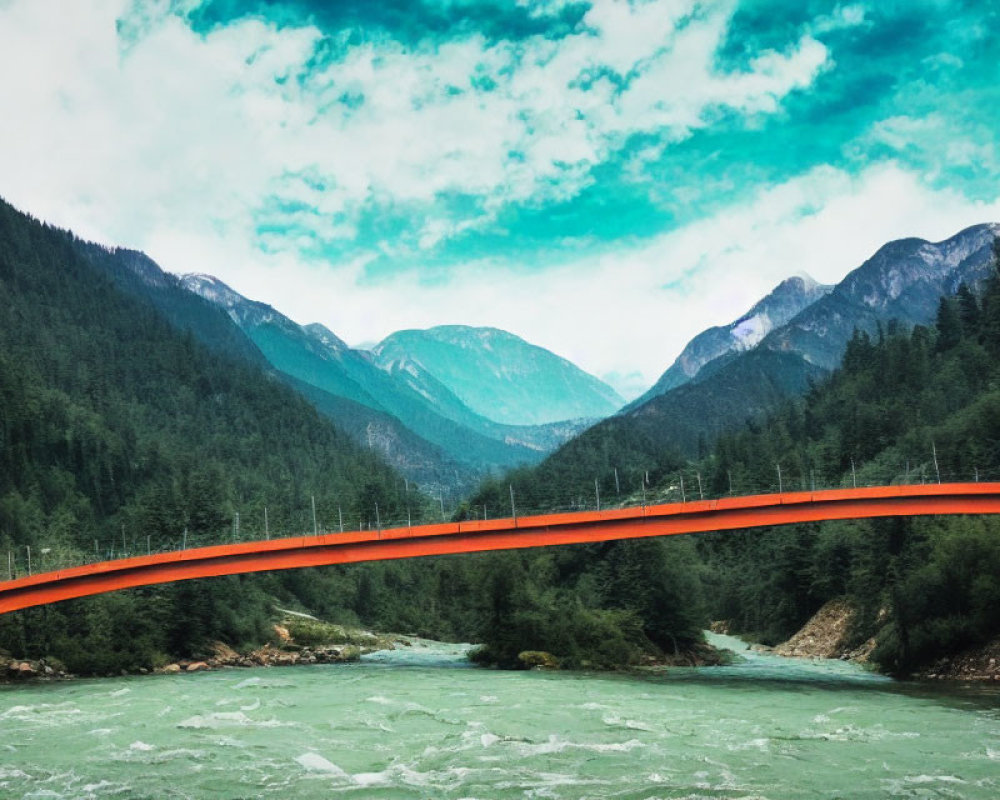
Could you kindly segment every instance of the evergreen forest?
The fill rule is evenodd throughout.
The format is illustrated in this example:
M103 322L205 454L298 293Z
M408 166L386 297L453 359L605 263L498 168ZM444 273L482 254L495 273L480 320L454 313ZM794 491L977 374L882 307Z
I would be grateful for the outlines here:
M23 657L55 656L76 674L102 674L160 666L175 658L199 656L216 640L241 649L268 641L278 607L307 610L331 621L482 644L478 660L506 667L525 667L524 651L547 651L565 667L614 668L699 652L708 620L727 619L735 629L772 644L789 636L829 599L847 596L856 609L854 639L879 638L874 660L886 671L901 674L1000 634L1000 525L992 519L929 519L831 523L775 529L292 571L175 583L99 596L0 616L0 650ZM439 520L443 509L331 423L273 372L217 310L206 309L200 329L223 331L214 348L138 291L131 291L102 262L119 256L24 215L0 201L0 550L13 574L49 569L57 565L223 540L287 534L396 520ZM936 326L854 335L838 371L794 400L701 447L696 461L655 446L622 421L614 438L576 438L539 465L486 481L457 511L458 518L538 510L680 498L680 492L708 494L816 486L1000 476L1000 273L981 286L941 300Z

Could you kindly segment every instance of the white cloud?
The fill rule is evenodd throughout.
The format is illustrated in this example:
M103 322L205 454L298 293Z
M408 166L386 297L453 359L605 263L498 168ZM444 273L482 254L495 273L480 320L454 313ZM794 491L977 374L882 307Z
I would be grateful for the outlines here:
M874 167L855 177L829 167L819 168L759 194L750 201L635 248L587 258L542 273L525 275L493 262L472 263L453 282L424 286L415 275L401 275L392 282L357 291L364 264L361 260L349 271L334 273L284 266L297 276L277 286L269 268L260 263L231 276L242 292L268 300L301 321L319 320L354 342L378 340L394 330L448 323L497 326L514 332L569 358L594 374L618 378L621 391L633 395L639 383L628 371L637 369L648 387L694 335L710 325L730 323L781 280L803 270L822 282L836 283L889 239L915 236L938 241L975 222L1000 219L1000 202L978 205L952 192L928 190L914 174L892 164ZM309 284L308 293L295 288Z
M360 212L380 202L409 204L425 218L421 243L426 248L472 224L481 224L506 203L567 198L589 183L589 169L607 158L631 133L670 130L677 139L706 124L706 112L723 105L744 113L771 112L786 93L807 84L826 62L824 46L806 36L785 53L763 53L745 72L717 73L712 56L725 35L732 3L710 3L680 26L695 0L637 3L597 0L577 32L556 42L539 37L490 43L479 35L412 48L385 38L349 49L343 57L317 70L309 67L324 36L313 26L279 28L251 18L198 35L164 3L130 5L123 0L66 6L53 0L14 0L0 8L0 69L19 78L0 87L5 122L0 122L0 169L7 198L82 233L142 247L172 231L253 239L257 222L304 225L320 239L351 240ZM481 197L481 218L457 219L436 200L445 191ZM316 214L289 218L270 198L307 204ZM623 89L605 77L581 82L604 68L628 79ZM474 75L494 80L492 92L472 89ZM124 15L128 40L118 39L115 21ZM302 173L317 178L311 189L300 180Z
M19 207L89 238L142 248L173 272L212 272L253 298L266 300L302 322L322 321L350 341L375 340L396 329L450 322L501 326L569 357L596 374L639 370L651 384L690 336L708 325L730 321L784 276L805 269L821 280L836 280L894 235L946 236L969 222L1000 217L997 207L977 206L953 193L932 191L898 167L872 168L857 178L822 168L763 192L754 201L636 247L590 256L556 269L531 272L489 260L468 264L437 283L416 272L371 286L363 272L377 252L397 252L406 242L369 243L337 265L308 260L314 240L353 240L361 210L384 200L424 210L413 248L428 248L486 220L508 201L535 204L571 195L592 180L589 167L605 159L633 132L664 131L676 141L709 122L720 106L748 115L774 112L788 93L807 86L830 63L825 47L807 34L781 52L764 52L736 73L719 73L713 56L726 33L732 2L702 3L692 16L693 0L595 3L580 30L556 43L539 38L492 44L479 36L413 49L387 39L358 46L330 65L306 73L323 33L311 26L277 28L253 19L196 35L181 18L144 3L136 39L121 43L114 22L129 9L125 0L65 4L49 0L10 0L0 5L0 139L0 192ZM446 190L480 197L480 218L438 208L435 199ZM257 236L259 221L293 225L293 234ZM470 91L473 75L491 77L494 91ZM847 6L842 22L858 22Z

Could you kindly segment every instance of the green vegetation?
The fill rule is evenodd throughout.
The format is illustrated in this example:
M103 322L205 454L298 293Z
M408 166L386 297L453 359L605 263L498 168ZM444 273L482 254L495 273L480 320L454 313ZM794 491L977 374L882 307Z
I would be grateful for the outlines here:
M935 329L889 330L875 339L859 333L850 341L840 370L797 403L790 403L763 421L720 438L714 454L699 464L714 491L724 491L731 477L737 485L773 485L776 464L780 464L792 489L841 484L903 482L971 479L977 474L997 480L1000 470L1000 274L987 280L980 300L964 285L955 297L942 299ZM1000 525L995 518L923 518L832 523L705 537L698 542L711 582L707 592L713 617L731 619L740 630L751 631L770 643L786 638L827 600L844 595L858 608L853 635L858 643L878 633L874 661L887 671L904 674L956 650L981 644L1000 633Z
M787 638L828 600L846 596L857 609L852 636L858 644L878 634L874 661L883 670L903 675L950 653L1000 635L1000 521L954 517L835 522L693 537L679 541L636 542L560 550L554 555L521 555L521 569L504 569L495 624L484 629L482 658L512 667L520 649L545 650L570 663L630 663L641 652L668 652L675 638L679 647L694 647L697 629L712 619L728 619L733 628L772 645ZM687 496L721 496L731 491L778 491L780 469L785 490L872 483L913 482L1000 476L1000 272L988 279L979 298L963 284L955 297L941 299L936 326L905 331L892 324L874 338L858 332L848 344L841 369L798 399L719 438L700 460L684 463L625 419L608 420L620 436L581 436L535 469L517 471L486 484L465 506L470 516L480 507L509 509L511 488L521 510L595 505L597 490L607 500L637 502L643 497L680 500L680 481L687 479ZM598 629L602 620L619 632L616 639L605 630L599 641L613 644L614 656L593 657L593 643L581 631Z
M25 574L30 547L36 572L59 558L79 562L109 553L142 552L219 539L240 520L240 536L262 536L265 504L271 530L293 532L311 528L311 497L315 495L318 517L332 527L340 508L351 521L374 519L376 502L384 518L419 517L426 502L375 457L356 446L289 388L245 359L201 346L192 335L178 332L152 303L122 291L94 262L115 256L27 218L0 202L0 554L11 554L17 574ZM0 616L0 647L25 656L57 655L75 672L99 673L154 665L166 656L193 656L217 638L235 646L264 641L272 616L273 598L335 597L326 575L272 575L179 583ZM218 326L220 314L206 306Z
M545 663L574 668L614 668L699 652L702 628L714 617L770 642L788 637L826 600L847 595L857 609L855 639L880 635L874 658L884 669L903 674L949 652L982 642L1000 632L1000 527L996 520L953 518L830 523L768 530L392 562L183 582L67 602L0 616L0 649L25 657L57 656L74 672L103 674L205 655L215 640L241 649L271 638L276 606L306 609L334 625L295 620L293 636L300 642L331 641L343 625L481 643L478 660L516 669ZM10 553L14 571L24 574L30 546L36 571L53 567L57 558L74 560L194 545L228 535L262 537L265 505L272 533L311 530L311 498L323 528L391 520L438 518L441 511L260 364L244 335L211 305L189 306L168 286L144 294L134 253L104 251L32 220L0 202L0 554ZM761 419L698 446L699 460L684 461L648 426L613 418L614 436L580 436L539 466L487 481L458 513L466 517L508 515L512 497L518 513L573 507L657 499L680 499L680 475L686 476L688 496L737 490L777 488L777 464L786 487L913 480L1000 474L1000 276L993 276L978 297L965 287L942 301L935 327L855 335L836 374Z

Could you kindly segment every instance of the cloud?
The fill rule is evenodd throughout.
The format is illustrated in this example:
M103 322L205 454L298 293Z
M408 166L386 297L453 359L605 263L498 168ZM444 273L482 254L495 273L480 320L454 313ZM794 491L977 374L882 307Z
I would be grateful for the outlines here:
M492 259L471 263L449 282L424 283L417 274L403 273L358 293L365 266L363 257L341 272L310 269L290 259L277 268L286 279L276 283L274 267L248 252L240 272L227 276L242 293L271 303L302 322L320 320L354 342L377 341L395 330L447 323L494 326L518 333L610 381L628 398L651 385L692 336L709 326L730 323L784 278L805 271L821 282L836 283L890 239L919 236L936 242L972 223L1000 219L1000 202L975 203L953 192L931 190L914 174L893 163L872 167L857 176L823 166L779 185L763 189L747 202L723 209L717 215L629 248L619 245L611 252L586 256L542 272L524 274ZM192 244L190 254L205 252L201 244Z
M592 181L591 173L637 133L663 133L675 141L708 124L717 107L747 114L772 113L786 93L806 86L827 61L824 46L806 35L783 52L763 52L743 72L718 72L712 56L725 35L731 3L595 1L577 30L556 40L538 34L514 41L490 41L472 32L451 40L402 43L382 34L323 58L330 37L313 25L279 26L251 17L198 34L175 5L101 1L68 9L52 0L16 0L0 8L0 68L25 77L0 89L7 122L0 127L3 191L13 200L85 233L141 246L167 229L256 239L271 252L282 247L281 229L292 231L283 244L292 253L325 241L377 246L378 242L355 242L363 215L402 203L414 220L411 249L431 249L453 234L488 223L508 204L556 202L573 196ZM477 199L459 217L443 198L457 193Z
M578 362L596 374L617 373L623 392L635 391L635 369L651 384L689 338L709 324L728 323L785 276L804 269L820 280L835 281L889 238L907 235L942 238L971 222L1000 218L997 207L927 183L942 170L929 155L919 173L907 159L915 143L935 156L943 118L927 112L884 115L844 148L859 174L785 152L773 156L798 161L777 186L761 185L748 200L728 200L725 180L703 204L690 181L708 180L694 171L676 186L650 168L680 142L690 141L719 122L753 127L765 118L782 122L786 106L840 67L823 34L847 27L863 33L875 25L860 5L847 5L794 30L780 45L748 54L737 67L725 67L718 53L732 33L736 0L595 0L574 28L488 37L462 25L452 38L395 38L387 28L344 35L313 25L246 17L200 31L189 23L199 3L137 3L115 0L68 4L47 0L0 0L0 69L10 78L0 85L0 193L20 207L89 238L141 248L173 272L209 272L303 322L322 321L350 341L376 340L396 329L453 322L504 327ZM545 209L592 192L602 198L644 184L713 213L638 242L625 221L616 243L583 236L563 248L561 264L535 264L530 249L440 266L434 254L477 229L497 241L519 233L504 211ZM944 166L996 165L996 148L951 127ZM557 0L528 8L548 14L562 6ZM932 85L919 82L914 90L936 102ZM552 253L564 243L544 239L540 248ZM706 164L728 156L703 152Z

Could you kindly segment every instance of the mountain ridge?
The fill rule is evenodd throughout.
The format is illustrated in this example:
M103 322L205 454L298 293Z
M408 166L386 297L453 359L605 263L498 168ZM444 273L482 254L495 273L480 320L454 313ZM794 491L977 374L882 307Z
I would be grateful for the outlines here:
M498 328L457 325L443 325L425 329L408 329L395 332L371 349L375 362L384 368L406 370L419 382L424 372L446 387L475 412L497 423L511 425L549 424L574 419L601 418L617 411L625 402L611 387L566 359L507 331Z
M628 405L625 410L635 408L656 397L695 379L710 362L733 353L744 352L756 346L771 331L789 321L806 307L833 290L833 286L818 283L805 272L785 278L746 312L729 324L708 328L691 339L674 362L649 390Z

